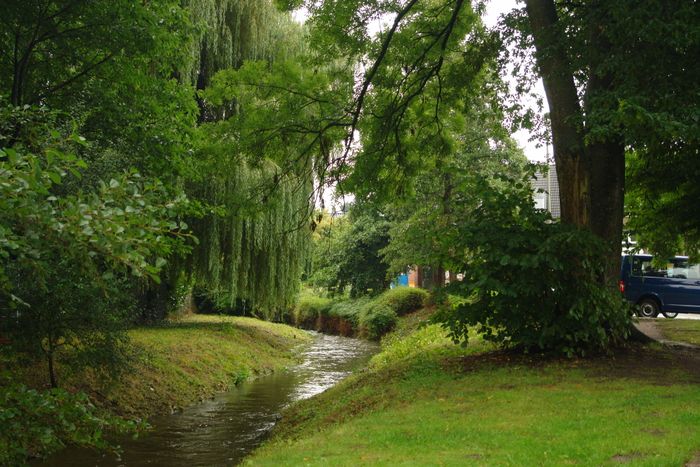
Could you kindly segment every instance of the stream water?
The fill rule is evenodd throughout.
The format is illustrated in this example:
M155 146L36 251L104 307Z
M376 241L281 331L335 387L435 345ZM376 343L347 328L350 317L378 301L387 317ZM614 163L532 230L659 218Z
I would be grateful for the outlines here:
M251 451L264 441L280 416L280 411L293 402L311 397L336 384L351 372L363 366L378 349L376 344L362 340L318 334L303 355L302 363L288 370L245 382L229 392L221 394L213 399L190 407L177 414L152 419L153 430L136 440L121 443L123 452L120 458L79 449L64 450L42 465L59 466L217 466L237 464Z

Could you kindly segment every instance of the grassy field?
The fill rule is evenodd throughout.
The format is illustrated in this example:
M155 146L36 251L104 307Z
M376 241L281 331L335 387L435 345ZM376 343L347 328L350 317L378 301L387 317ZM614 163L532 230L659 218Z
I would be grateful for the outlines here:
M700 345L700 320L666 319L659 319L654 322L659 328L666 339L674 341L686 342L696 345Z
M285 325L266 322L250 318L207 315L191 315L158 326L138 328L129 331L134 357L131 366L109 381L88 372L62 375L61 385L67 389L85 391L95 401L117 414L132 417L146 417L175 410L228 389L244 379L288 366L295 362L298 347L311 339L306 332ZM44 381L45 368L32 368L19 377L25 380Z
M611 357L573 360L521 355L494 350L474 336L468 349L451 344L436 325L417 329L415 320L384 339L384 350L374 358L368 370L354 376L321 395L294 406L285 413L273 439L246 461L252 465L616 465L681 466L700 455L700 361L698 355L673 353L653 347L631 347Z

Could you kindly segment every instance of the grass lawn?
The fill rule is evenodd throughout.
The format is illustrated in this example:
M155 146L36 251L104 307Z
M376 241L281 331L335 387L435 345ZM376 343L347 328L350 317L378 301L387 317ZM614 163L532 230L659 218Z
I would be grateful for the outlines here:
M59 380L66 389L86 391L93 400L120 415L145 418L155 414L167 413L231 388L235 384L251 376L269 372L296 363L297 347L311 339L306 332L285 325L266 322L251 318L208 315L191 315L161 325L136 328L129 331L133 361L127 369L109 380L85 370L77 374L69 374L59 367ZM39 386L46 380L45 369L41 364L36 367L17 371L19 378Z
M666 339L674 341L686 342L697 345L700 345L700 320L668 319L659 319L654 321Z
M368 371L356 375L321 395L296 405L286 412L274 438L246 461L252 465L619 465L681 466L700 453L700 355L678 354L656 348L632 347L612 357L568 360L495 351L475 337L467 350L450 343L436 326L429 326L410 333L400 329L397 335L385 339L383 352L374 358Z

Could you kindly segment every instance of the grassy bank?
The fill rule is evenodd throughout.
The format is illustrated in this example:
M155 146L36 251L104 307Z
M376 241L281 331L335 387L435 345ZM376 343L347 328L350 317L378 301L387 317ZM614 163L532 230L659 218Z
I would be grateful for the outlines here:
M284 325L266 322L250 318L207 315L192 315L157 326L133 329L129 331L133 361L125 370L110 381L86 371L76 374L62 374L62 386L71 391L84 391L95 401L114 413L130 417L147 417L160 413L168 413L228 389L246 378L294 364L296 353L295 348L311 339L306 332ZM33 368L18 371L18 378L36 386L45 380L45 368Z
M655 323L661 331L664 337L669 340L690 343L696 345L700 345L700 320L666 319L659 319L655 321Z
M358 299L334 299L318 296L309 291L302 294L290 317L290 323L298 327L315 330L324 333L348 336L357 336L368 339L377 340L395 328L400 317L422 308L428 297L427 291L417 288L400 287L386 291L373 298L365 297Z
M285 413L273 439L247 460L252 465L613 465L683 465L700 453L700 360L697 354L671 352L653 347L633 347L610 357L567 360L495 351L474 335L469 348L452 345L437 326L419 328L415 325L425 316L419 314L401 322L397 331L383 340L383 351L373 358L369 370L354 376L321 395L298 404Z

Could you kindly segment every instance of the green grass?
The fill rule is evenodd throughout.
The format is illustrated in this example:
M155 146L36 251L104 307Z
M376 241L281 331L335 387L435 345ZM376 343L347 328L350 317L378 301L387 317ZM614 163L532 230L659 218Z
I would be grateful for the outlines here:
M253 465L616 465L621 464L682 466L700 451L700 388L698 360L659 349L636 347L621 351L614 357L570 360L497 352L474 335L468 348L452 345L438 326L419 326L415 321L383 339L384 350L373 359L368 370L351 377L325 393L288 409L273 439L246 461Z
M666 339L674 341L686 342L691 344L700 345L700 320L667 319L661 320L660 319L655 321L655 323L660 329Z
M134 358L129 368L111 381L87 371L71 375L63 375L61 386L73 391L84 390L94 401L118 415L143 418L176 410L230 388L249 377L270 372L295 363L298 353L296 348L311 339L307 333L289 326L261 321L253 318L210 315L192 315L157 326L137 328L129 331ZM39 366L17 376L29 381L43 381L45 369Z

